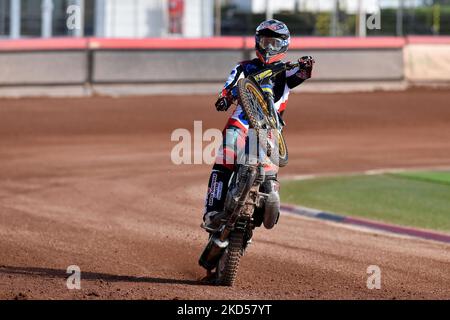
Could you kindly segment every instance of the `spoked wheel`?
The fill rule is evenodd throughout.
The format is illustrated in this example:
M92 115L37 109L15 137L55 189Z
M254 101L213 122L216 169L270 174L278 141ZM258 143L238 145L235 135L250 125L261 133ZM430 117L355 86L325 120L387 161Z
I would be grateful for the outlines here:
M220 259L217 266L216 273L217 277L215 282L219 285L226 286L232 286L234 283L236 278L241 256L242 256L244 241L244 233L241 231L233 231L230 235L229 240L229 244L227 248Z
M274 129L277 135L279 155L278 164L281 167L287 166L288 160L288 152L286 143L282 133L277 130L276 125L276 121L269 110L262 91L260 89L253 81L247 78L245 78L238 81L238 89L241 105L248 119L250 126L255 129L258 136L263 137L265 135L259 135L261 129ZM270 155L270 149L266 152ZM260 142L264 144L264 141Z
M249 121L251 127L257 130L264 128L269 129L273 127L270 122L272 120L268 109L267 104L264 99L264 95L257 85L250 79L245 78L238 81L238 89L241 105L245 112Z

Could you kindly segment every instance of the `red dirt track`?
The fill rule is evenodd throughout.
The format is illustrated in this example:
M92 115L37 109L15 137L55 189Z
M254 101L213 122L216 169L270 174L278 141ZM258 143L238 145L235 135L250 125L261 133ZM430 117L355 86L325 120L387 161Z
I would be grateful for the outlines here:
M196 261L208 237L200 227L204 194L210 169L208 165L175 166L170 159L170 152L175 143L170 141L171 132L177 128L193 129L193 120L203 120L203 128L222 128L228 114L214 112L214 96L183 97L153 96L152 97L0 100L0 299L333 299L450 299L450 245L422 240L396 237L346 228L330 223L283 215L274 230L256 229L254 240L240 266L237 284L232 288L203 285L197 280L204 274ZM411 90L406 92L345 94L299 94L291 96L286 116L286 137L290 152L290 164L281 174L299 174L356 171L380 168L450 165L450 91L425 91ZM77 264L81 269L81 290L67 290L66 285L66 267ZM369 291L366 286L368 265L378 265L382 272L382 289Z

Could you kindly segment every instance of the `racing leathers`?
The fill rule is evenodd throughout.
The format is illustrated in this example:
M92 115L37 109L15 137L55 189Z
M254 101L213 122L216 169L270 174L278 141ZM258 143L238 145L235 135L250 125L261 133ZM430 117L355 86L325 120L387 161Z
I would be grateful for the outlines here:
M237 105L227 123L223 132L223 142L218 154L210 176L203 219L206 225L212 228L216 227L215 222L217 223L224 214L223 209L225 199L228 189L228 183L234 169L237 160L238 150L242 150L245 146L249 124L244 111L240 105ZM273 82L274 105L279 114L283 115L287 105L290 89L294 88L299 85L307 79L311 77L312 66L314 62L311 57L304 57L299 60L301 66L290 70L280 73L274 77ZM225 111L230 107L237 97L237 81L266 67L260 60L256 59L241 62L232 70L216 103L216 109L219 111Z

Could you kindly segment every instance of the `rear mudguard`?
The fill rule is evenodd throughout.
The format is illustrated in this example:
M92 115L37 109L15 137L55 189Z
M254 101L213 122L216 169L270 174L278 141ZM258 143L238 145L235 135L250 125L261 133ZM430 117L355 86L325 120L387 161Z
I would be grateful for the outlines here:
M209 240L199 260L199 264L203 267L208 270L212 270L216 267L218 262L229 243L228 239L224 241L220 240L217 234L215 235L211 235Z

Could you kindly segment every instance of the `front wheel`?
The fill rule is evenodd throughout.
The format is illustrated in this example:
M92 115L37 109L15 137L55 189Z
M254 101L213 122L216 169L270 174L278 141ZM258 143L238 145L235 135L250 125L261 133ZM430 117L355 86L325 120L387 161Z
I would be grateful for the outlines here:
M247 78L238 80L238 92L240 103L246 115L249 122L251 128L253 128L257 130L265 128L267 129L273 127L273 120L270 115L267 104L264 98L264 95L260 88L251 80Z
M244 232L235 230L230 235L229 240L229 244L227 248L220 259L218 263L216 273L217 277L216 282L218 285L227 286L232 286L235 282L239 265L243 250L244 240Z
M249 122L250 126L256 130L259 135L259 129L277 129L276 120L272 115L264 98L264 95L258 85L248 78L238 80L238 90L240 102ZM282 133L278 133L278 147L279 151L278 166L283 167L287 165L288 161L288 152L286 143Z

